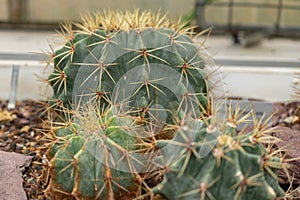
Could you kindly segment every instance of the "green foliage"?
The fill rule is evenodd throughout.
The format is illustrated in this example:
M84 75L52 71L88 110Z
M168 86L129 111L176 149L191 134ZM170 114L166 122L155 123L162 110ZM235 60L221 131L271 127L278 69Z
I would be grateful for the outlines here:
M194 7L191 11L182 17L182 23L186 25L187 26L191 26L196 19L196 15L197 17L196 12L197 12L195 8Z

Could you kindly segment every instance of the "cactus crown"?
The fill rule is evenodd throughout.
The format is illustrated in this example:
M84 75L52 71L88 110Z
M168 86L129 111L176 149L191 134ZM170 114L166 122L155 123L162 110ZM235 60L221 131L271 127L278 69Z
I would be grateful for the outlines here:
M154 13L151 11L141 11L137 9L133 11L124 11L116 10L112 11L108 10L104 10L103 12L98 12L94 14L87 14L82 17L82 22L73 24L79 29L74 31L72 27L72 23L67 22L61 26L61 32L68 40L75 37L73 36L78 32L92 33L99 29L110 31L121 31L119 30L127 31L137 29L141 31L147 28L151 28L155 29L162 28L171 29L181 34L192 34L193 27L185 26L185 24L181 22L181 19L176 20L172 20L165 15L162 15L160 12Z

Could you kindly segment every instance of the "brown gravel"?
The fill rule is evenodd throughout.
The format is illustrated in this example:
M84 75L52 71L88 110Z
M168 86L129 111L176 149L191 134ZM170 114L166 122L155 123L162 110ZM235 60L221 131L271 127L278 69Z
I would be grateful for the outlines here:
M278 126L277 131L274 135L281 139L282 141L276 144L279 148L284 149L287 155L287 159L292 158L299 158L289 163L292 165L289 168L289 172L291 177L293 177L293 184L298 186L300 185L300 102L288 102L286 103L278 103L274 104L275 114L273 118L272 126ZM282 184L289 184L288 179L283 171L279 172L280 179L279 179Z
M16 108L12 110L7 110L7 101L0 101L0 150L8 152L14 152L23 154L33 156L32 162L23 174L23 187L28 199L32 200L41 199L39 200L46 199L43 194L44 187L42 182L39 182L39 178L42 173L42 160L40 156L44 152L40 152L40 148L43 144L41 140L43 136L42 130L43 124L43 120L47 120L47 115L43 112L44 106L40 103L30 100L25 100L17 103ZM283 140L278 145L279 148L286 148L289 158L300 157L300 115L299 102L293 102L289 103L278 103L274 104L275 113L272 122L272 126L280 126L278 133L274 134ZM294 188L300 184L300 161L293 161L293 165L290 169L290 173L294 176ZM280 174L280 181L282 185L287 187L289 184L286 177L282 171Z
M42 161L39 155L39 147L44 144L40 141L43 136L42 131L42 124L45 119L47 114L43 113L44 107L42 104L32 100L26 100L16 103L16 108L12 110L7 110L7 101L0 101L0 150L8 152L14 152L23 154L33 156L30 166L26 168L23 174L23 187L28 199L43 199L42 192L44 188L37 181L42 172Z

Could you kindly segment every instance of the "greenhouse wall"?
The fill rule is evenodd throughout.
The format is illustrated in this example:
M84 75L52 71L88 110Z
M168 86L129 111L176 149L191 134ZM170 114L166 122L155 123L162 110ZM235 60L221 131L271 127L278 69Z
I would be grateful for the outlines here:
M157 0L146 1L144 0L115 0L111 1L103 0L90 0L86 1L82 0L62 0L58 1L42 0L22 0L27 2L27 13L26 20L34 22L52 22L66 20L66 19L73 20L80 20L80 15L89 12L93 12L98 10L107 9L123 9L121 10L138 8L141 9L150 9L155 11L160 9L164 12L167 12L172 17L183 15L193 10L195 4L195 0L163 0L165 1ZM0 0L1 5L0 10L1 11L0 16L1 21L8 19L8 0Z
M233 21L233 25L237 24L258 25L271 25L276 23L276 18L279 4L279 0L233 0ZM206 21L213 24L226 24L228 19L228 9L229 9L227 5L219 6L214 6L218 3L224 3L229 4L230 0L214 0L212 4L208 5L205 11ZM286 9L290 6L296 5L300 6L300 0L283 0L282 4L282 8L281 25L284 26L291 26L291 25L295 26L300 25L300 21L297 19L300 14L300 9ZM253 6L252 7L248 6L242 7L234 5L236 3L245 3L265 5L272 5L272 8Z
M114 9L131 9L135 8L157 10L161 9L163 12L167 12L172 17L189 14L194 9L196 0L147 0L116 0L112 1L102 0L91 0L87 1L81 0L63 0L59 1L41 0L21 0L26 3L26 20L30 22L54 22L68 19L71 20L79 20L81 14L109 8ZM253 8L246 7L242 8L234 7L233 14L234 23L238 24L242 23L263 25L268 24L273 24L277 18L273 17L276 16L277 9L263 8L251 7ZM220 7L208 6L205 15L209 23L226 23L228 8L224 6ZM283 26L300 25L298 18L300 14L300 10L283 10L281 22ZM13 1L17 2L20 0L0 0L0 21L9 21L9 8L8 3ZM270 4L278 7L279 0L233 0L233 3L243 2L265 4ZM283 6L299 5L299 0L283 0ZM232 0L214 0L213 2L219 3L218 2L228 3Z
M0 0L0 6L1 4L0 9L0 21L7 21L8 19L8 8L7 1L5 0Z

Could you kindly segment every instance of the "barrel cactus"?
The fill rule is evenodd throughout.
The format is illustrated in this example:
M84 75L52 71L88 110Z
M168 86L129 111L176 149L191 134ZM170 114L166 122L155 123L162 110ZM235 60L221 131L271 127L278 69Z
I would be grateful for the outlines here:
M76 123L71 123L65 126L57 127L53 131L56 139L52 143L48 151L46 156L49 161L51 179L46 192L50 197L61 199L67 198L86 199L118 199L125 196L133 198L140 195L144 191L148 189L142 175L154 170L154 165L150 163L152 155L148 148L142 146L142 138L138 134L138 129L135 125L134 118L122 115L115 107L111 107L101 113L90 110L78 118L80 122Z
M53 71L49 76L48 81L53 89L53 95L49 102L52 107L63 106L71 110L82 106L87 103L98 103L100 107L106 107L112 103L123 105L124 109L137 112L144 117L142 111L154 109L158 110L162 108L167 111L174 111L174 109L195 109L195 114L199 103L205 108L207 101L207 91L206 74L204 70L205 55L201 51L202 47L193 41L190 29L179 23L172 23L164 16L146 11L142 12L137 10L132 12L125 12L119 11L98 13L94 16L88 16L84 18L83 23L74 25L78 28L74 31L66 25L65 28L68 33L67 41L64 46L53 53Z
M250 129L237 132L237 125L248 117L249 114L239 119L238 116L244 116L240 113L232 112L227 120L219 126L214 118L204 120L188 118L182 121L178 126L178 130L175 136L172 140L161 140L157 141L157 145L161 148L163 155L161 158L160 165L163 170L164 176L163 181L154 188L153 192L161 195L167 199L185 199L189 200L194 199L211 199L225 200L230 199L239 200L251 199L270 200L287 197L285 193L280 187L277 178L277 171L280 167L286 169L288 160L283 158L279 150L266 149L263 143L268 144L273 144L279 139L269 136L273 129L268 129L262 121L255 120L254 127Z
M83 18L83 23L75 24L76 30L72 29L70 24L63 25L67 41L64 46L53 53L53 70L47 79L53 90L53 95L49 101L50 106L61 113L60 120L64 120L65 116L72 122L62 127L56 127L52 133L54 139L51 143L46 157L49 161L50 181L46 193L55 197L73 197L83 199L117 199L124 195L140 196L143 192L150 190L145 180L152 176L150 172L158 170L153 161L153 157L156 153L153 141L158 137L168 138L172 137L172 130L164 131L167 124L173 123L174 116L183 111L191 111L196 117L207 104L207 75L204 68L205 56L201 50L202 47L193 41L191 30L180 23L173 23L164 16L146 11L142 12L136 10L132 12L112 11L99 13L93 16L89 15ZM81 113L91 113L95 116L93 120ZM77 112L77 116L72 115Z
M211 86L207 79L208 74L205 69L206 56L201 49L201 45L195 43L190 29L179 23L173 23L163 15L137 11L130 12L124 11L104 12L83 18L83 23L75 24L76 30L67 25L64 26L67 40L64 46L53 53L53 70L47 79L53 90L53 95L49 101L50 106L66 114L71 121L63 126L51 128L53 138L46 156L49 161L49 170L50 179L46 193L56 199L135 199L145 199L160 194L168 199L272 199L285 196L276 179L276 168L286 167L285 160L279 156L279 151L268 152L261 143L273 143L275 139L268 136L268 131L259 123L249 132L237 132L236 125L245 118L237 119L241 115L234 112L222 127L211 113L212 106L208 93ZM63 115L59 120L65 120Z

